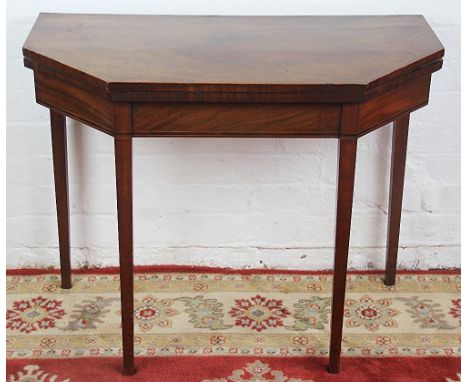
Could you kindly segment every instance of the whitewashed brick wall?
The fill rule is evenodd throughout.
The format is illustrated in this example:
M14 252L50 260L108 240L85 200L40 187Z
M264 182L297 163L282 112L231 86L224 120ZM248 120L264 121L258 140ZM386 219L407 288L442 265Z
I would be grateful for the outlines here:
M408 268L455 267L460 265L460 6L457 0L394 0L378 2L368 0L340 1L291 0L287 1L263 0L210 1L174 0L167 2L115 0L109 1L7 1L7 267L58 266L58 254L48 111L35 103L32 72L23 67L21 46L39 12L186 14L290 14L424 14L446 48L444 68L433 76L430 105L412 114L410 129L399 264ZM277 139L165 139L136 140L134 146L135 263L140 264L186 264L243 267L275 267L309 269L331 268L332 264L334 237L337 144L335 140ZM72 259L74 267L118 265L113 152L112 138L68 119L71 196ZM359 143L355 205L352 227L350 266L354 268L383 268L387 213L391 128L387 126L361 139Z

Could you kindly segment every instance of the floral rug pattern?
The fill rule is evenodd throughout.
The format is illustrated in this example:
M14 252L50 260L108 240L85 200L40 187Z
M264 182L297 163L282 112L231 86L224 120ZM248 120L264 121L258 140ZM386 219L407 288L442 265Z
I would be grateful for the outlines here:
M7 382L73 382L69 379L59 380L57 375L45 372L37 365L30 364L26 366L21 370L13 374L9 375Z
M194 354L211 355L293 356L309 355L327 356L328 350L332 276L328 274L250 274L156 272L135 274L135 352L141 356ZM460 356L460 274L408 274L400 273L396 287L385 287L379 274L352 274L348 276L343 344L343 354L349 356ZM117 356L121 354L119 276L114 274L79 274L74 276L72 290L60 290L59 276L54 274L31 276L7 276L7 357L11 359L32 358L53 358L95 356ZM229 375L219 376L218 381L277 380L294 381L259 361ZM29 368L23 373L33 373L36 369Z
M242 369L235 369L230 376L226 378L219 378L207 380L207 378L201 382L260 382L264 381L279 382L314 382L311 380L295 379L291 379L284 375L283 371L276 370L272 370L269 365L258 360L255 361L255 362L248 364Z

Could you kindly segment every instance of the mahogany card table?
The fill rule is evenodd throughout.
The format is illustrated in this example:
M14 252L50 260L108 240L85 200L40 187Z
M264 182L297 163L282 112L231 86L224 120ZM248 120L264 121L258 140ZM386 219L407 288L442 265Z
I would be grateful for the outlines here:
M134 374L133 271L132 180L132 142L133 138L180 137L259 137L334 138L338 140L338 167L335 247L329 369L333 373L339 372L347 266L358 138L393 121L393 132L385 284L395 284L409 118L410 113L428 104L432 73L441 68L445 49L422 16L160 16L65 14L40 14L23 47L24 65L33 70L36 101L50 110L62 288L71 288L66 122L65 117L73 118L114 138L118 223L124 374Z

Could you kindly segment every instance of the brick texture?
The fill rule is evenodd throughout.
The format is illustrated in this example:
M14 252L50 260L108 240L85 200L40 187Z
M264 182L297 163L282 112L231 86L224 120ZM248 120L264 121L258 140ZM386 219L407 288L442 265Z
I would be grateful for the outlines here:
M39 12L199 14L415 14L424 14L446 47L445 67L433 76L430 105L411 115L399 265L408 268L456 267L460 265L460 11L458 1L417 0L413 1L393 0L377 4L366 0L326 2L293 0L286 3L272 0L223 2L206 1L202 4L186 0L167 2L142 1L137 4L126 1L99 2L88 0L72 3L46 0L39 2L18 0L7 4L7 267L58 266L58 256L48 111L35 103L32 73L23 67L21 46ZM331 268L333 255L336 185L336 140L278 139L166 139L136 140L134 146L134 188L135 260L137 264L171 263L239 267L276 267L306 269ZM112 138L68 119L72 245L72 262L74 266L104 266L118 264L116 211ZM359 140L354 216L352 226L350 267L362 269L383 267L385 251L391 129L387 126Z

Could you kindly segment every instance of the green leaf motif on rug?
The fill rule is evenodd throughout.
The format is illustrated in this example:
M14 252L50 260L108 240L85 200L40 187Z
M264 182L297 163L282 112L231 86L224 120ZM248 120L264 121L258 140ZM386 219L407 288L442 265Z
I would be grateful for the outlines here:
M404 302L409 308L407 311L413 319L414 323L418 323L422 329L430 328L443 329L455 329L458 327L450 325L444 318L446 317L441 308L439 303L435 303L429 299L420 299L420 296L414 296L410 298L396 298L399 300Z
M105 298L98 296L92 300L84 300L82 304L76 304L72 312L71 317L74 320L69 321L67 325L61 329L65 331L74 331L84 329L95 329L97 328L96 324L105 322L100 318L110 311L106 308L114 301L118 301L118 298Z
M330 312L331 298L322 298L314 295L311 299L302 299L293 305L294 309L294 314L293 316L295 320L292 326L286 326L287 330L304 331L310 329L324 329L324 324L329 323L328 316Z
M226 325L223 321L224 312L223 311L223 304L217 301L217 299L211 298L205 298L201 295L193 297L184 297L175 299L184 302L186 307L185 312L189 314L190 318L189 322L193 324L195 328L206 328L212 330L220 330L232 328L232 325Z

